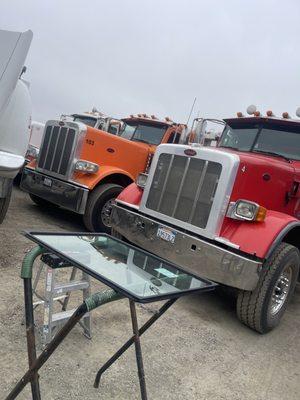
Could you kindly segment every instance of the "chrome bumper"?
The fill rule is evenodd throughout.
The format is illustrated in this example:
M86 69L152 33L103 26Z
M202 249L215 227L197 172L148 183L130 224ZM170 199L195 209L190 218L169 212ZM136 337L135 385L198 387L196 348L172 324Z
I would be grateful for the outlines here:
M89 190L75 185L71 183L65 182L47 175L36 172L28 168L24 168L20 185L21 189L32 194L42 198L50 202L77 213L84 214ZM51 181L51 186L45 185L45 178Z
M199 276L233 287L245 290L253 290L256 286L258 282L261 269L262 263L247 258L224 249L218 246L192 236L170 227L169 228L176 234L174 244L161 239L157 235L158 227L163 226L168 227L163 223L159 223L138 213L116 205L113 209L111 220L112 227L132 243L169 261L176 264L187 271Z

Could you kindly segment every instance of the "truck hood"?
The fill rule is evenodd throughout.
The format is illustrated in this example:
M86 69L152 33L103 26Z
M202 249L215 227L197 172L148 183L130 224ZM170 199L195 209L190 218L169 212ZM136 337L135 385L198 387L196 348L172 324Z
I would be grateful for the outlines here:
M245 199L253 201L269 209L275 210L292 214L293 212L293 202L286 202L286 196L292 189L295 178L295 167L294 162L288 162L282 158L264 155L256 153L248 153L232 151L240 156L240 163L232 193L231 197L231 201L235 201L239 199ZM225 148L219 148L223 151L227 151Z
M29 30L25 32L15 32L4 30L0 30L0 116L6 106L14 90L23 67L31 43L33 35L32 31Z

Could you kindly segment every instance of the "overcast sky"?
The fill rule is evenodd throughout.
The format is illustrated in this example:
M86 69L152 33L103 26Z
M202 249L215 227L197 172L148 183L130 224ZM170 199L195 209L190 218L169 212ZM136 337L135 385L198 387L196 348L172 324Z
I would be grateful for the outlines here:
M209 117L227 117L235 115L236 111L244 111L249 104L255 103L262 112L270 108L278 114L286 110L293 114L300 103L300 0L294 0L132 0L0 0L0 28L19 31L33 29L34 37L26 63L28 69L25 78L31 82L34 119L42 121L67 113L90 110L93 106L110 115L120 117L135 113L149 113L162 117L169 116L180 122L186 122L194 97L198 97L193 115Z

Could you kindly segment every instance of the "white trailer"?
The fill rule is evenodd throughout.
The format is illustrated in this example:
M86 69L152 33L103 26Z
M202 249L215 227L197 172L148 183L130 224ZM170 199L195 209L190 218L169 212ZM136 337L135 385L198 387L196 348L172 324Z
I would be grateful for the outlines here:
M30 30L23 32L16 32L0 30L0 222L1 224L6 214L9 203L13 179L23 165L29 141L29 129L31 113L31 99L29 93L29 84L21 78L25 61L32 39L33 34Z

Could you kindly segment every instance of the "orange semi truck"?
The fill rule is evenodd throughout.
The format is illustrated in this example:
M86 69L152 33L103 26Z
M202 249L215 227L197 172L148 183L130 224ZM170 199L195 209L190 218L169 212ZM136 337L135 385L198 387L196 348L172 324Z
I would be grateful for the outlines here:
M148 117L145 113L120 120L122 127L119 136L114 136L108 133L83 124L69 121L51 120L46 123L42 142L38 158L27 165L23 172L21 183L21 188L29 193L32 200L37 204L43 206L54 204L82 215L86 228L91 231L110 232L110 213L115 199L124 188L134 181L141 172L147 172L157 145L164 143L179 143L180 136L184 129L185 125L175 123L168 118L160 120L154 116Z

